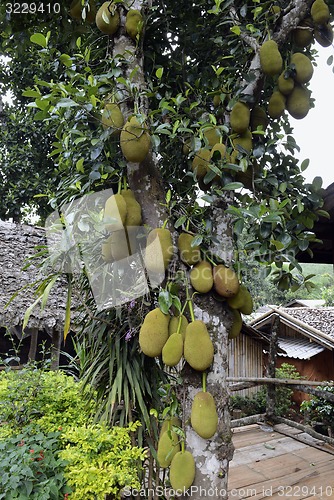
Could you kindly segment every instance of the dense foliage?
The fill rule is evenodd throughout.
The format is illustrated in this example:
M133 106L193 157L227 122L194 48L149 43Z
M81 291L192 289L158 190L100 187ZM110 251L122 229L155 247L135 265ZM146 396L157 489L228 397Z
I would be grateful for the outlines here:
M99 498L104 499L106 494L117 495L123 487L139 488L138 476L142 460L146 457L143 449L132 446L131 435L138 427L138 423L133 423L127 427L107 427L94 423L95 407L94 402L87 403L88 386L84 391L82 384L62 372L50 372L28 365L24 370L1 372L0 383L0 466L2 473L0 497L7 500L16 498L63 499L68 496L74 500Z

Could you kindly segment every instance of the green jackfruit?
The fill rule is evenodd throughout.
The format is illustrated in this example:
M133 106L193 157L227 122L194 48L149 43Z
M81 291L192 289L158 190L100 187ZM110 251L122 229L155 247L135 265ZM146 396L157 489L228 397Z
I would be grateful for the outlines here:
M123 155L130 162L141 163L146 157L149 151L151 142L147 127L144 123L140 123L134 115L125 124L120 135L120 144Z
M263 73L267 75L273 76L278 75L282 71L283 63L282 57L279 51L277 44L274 40L268 40L261 45L260 52L260 63Z
M173 316L170 321L169 326L169 334L170 336L178 331L179 325L180 320L181 322L180 328L179 330L179 334L180 332L184 341L185 337L186 329L188 325L188 321L186 317L182 314L180 318L180 316Z
M181 427L182 424L180 419L176 416L172 416L174 417L168 417L163 421L159 435L160 438L165 431L169 430L173 430L172 428L173 426L182 428Z
M190 281L193 288L200 293L205 293L209 292L212 288L213 284L213 272L212 267L210 263L206 261L202 261L197 264L191 269L190 276Z
M120 23L120 17L115 5L109 1L105 1L98 10L96 16L95 21L97 26L100 31L106 34L111 35L115 34L119 27Z
M328 23L320 26L315 27L314 36L315 40L323 47L328 47L332 45L333 39L333 30L332 26Z
M248 128L250 123L250 110L247 104L240 101L238 101L233 107L230 114L230 124L233 130L237 133L241 134L245 132Z
M309 58L304 54L299 52L295 52L291 57L290 64L293 69L294 67L294 80L301 84L309 82L313 75L313 70L314 72L313 66Z
M168 366L176 366L182 358L183 352L183 347L184 341L181 333L173 333L168 339L164 346L162 350L162 359L164 364Z
M156 228L151 231L148 235L147 240L144 259L146 267L149 271L156 273L163 273L167 269L168 265L172 258L173 254L173 246L171 234L169 230L165 228Z
M127 209L127 212L125 222L125 226L140 226L142 222L141 207L137 201L132 190L128 189L121 190L121 194L125 200Z
M202 320L196 320L188 324L186 331L184 345L184 358L193 369L200 371L204 371L212 364L214 353L214 348L206 326Z
M210 127L205 127L203 130L203 135L205 139L205 140L209 146L213 146L218 143L219 143L221 136L221 135L218 128L217 127L209 126Z
M72 18L77 20L79 21L83 21L82 15L83 7L81 1L82 0L73 0L70 5L70 8L69 13ZM85 10L86 12L86 19L85 19L88 23L92 23L95 22L96 10L95 1L91 0L89 2L88 9L87 6Z
M144 354L150 357L160 356L162 352L163 347L167 341L168 337L168 332L169 316L162 313L162 312L159 308L155 308L146 315L143 323L140 329L139 336L139 344Z
M257 105L255 105L251 112L250 123L251 129L252 131L256 131L258 127L262 130L265 131L268 125L269 120L265 111L261 106Z
M251 151L253 146L252 137L251 131L248 128L243 134L239 134L239 136L233 139L233 145L236 151L238 151L239 147L249 152ZM234 154L232 153L231 157Z
M196 469L195 468L195 461L192 455L189 451L181 451L176 453L172 460L170 468L170 481L172 489L176 491L182 492L188 490L193 483L195 478Z
M143 19L142 15L139 10L134 9L130 9L127 14L126 17L125 25L125 29L128 35L134 40L135 40L140 33L141 33L143 24Z
M109 239L113 260L118 261L127 258L131 254L131 250L129 248L129 243L126 231L124 227L123 229L112 232Z
M292 31L292 38L294 43L297 47L304 48L308 47L313 41L313 22L312 18L307 18L301 22L297 28Z
M327 24L330 18L330 14L328 6L324 0L315 0L312 5L311 8L311 16L313 20L314 24L319 25Z
M286 102L286 98L279 90L275 90L269 100L268 105L268 113L271 118L276 119L280 118L283 114L285 110Z
M203 179L209 170L209 167L211 155L210 151L206 149L203 148L196 152L192 162L192 169L198 179Z
M173 458L180 450L179 438L177 434L172 430L166 430L160 437L158 443L157 452L157 456L158 462L161 468L166 468L170 465Z
M127 213L127 209L126 202L122 195L117 193L118 194L113 195L106 200L104 210L104 221L105 225L107 231L116 231L122 229L125 223Z
M200 261L201 259L200 246L197 245L192 247L191 244L195 237L187 233L181 233L178 238L178 247L180 255L181 260L186 264L190 266Z
M234 270L225 266L221 264L213 268L213 274L214 286L216 291L219 295L227 298L232 297L237 294L240 286L238 278Z
M304 87L300 85L296 85L292 93L288 96L286 106L289 113L293 118L297 119L301 119L305 117L308 113L310 108L310 94L308 90Z
M113 129L113 134L119 134L124 124L124 118L122 113L118 105L114 103L107 103L104 108L102 114L102 119L101 119L104 129L111 128Z
M193 428L198 435L204 439L208 439L212 437L217 431L218 419L218 415L216 409L216 405L213 396L209 392L205 392L201 391L196 394L193 401L191 411L191 424Z
M240 334L242 326L242 318L240 313L239 310L235 309L231 309L232 315L232 323L228 336L229 339L233 339L235 338Z
M222 160L222 159L226 158L226 148L225 144L221 143L218 143L214 145L211 150L211 158L215 157L214 156L214 154L217 150L220 154L220 159L218 155L218 159Z
M235 296L228 299L227 301L230 307L234 309L238 309L242 313L248 315L252 313L253 309L253 301L252 297L250 293L245 285L241 284L239 290Z
M289 95L292 91L294 87L295 83L294 79L290 76L286 77L286 73L287 72L283 71L278 78L277 82L278 88L279 91L285 96Z

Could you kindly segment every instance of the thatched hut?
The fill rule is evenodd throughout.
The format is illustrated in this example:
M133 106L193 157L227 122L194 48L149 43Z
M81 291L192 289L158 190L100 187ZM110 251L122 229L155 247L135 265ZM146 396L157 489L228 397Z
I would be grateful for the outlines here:
M14 223L0 221L0 262L1 266L0 283L0 351L3 356L11 346L10 335L15 340L20 340L20 363L25 362L29 359L34 359L38 353L38 344L44 340L52 352L52 365L55 369L59 364L59 353L63 338L64 323L66 306L67 288L65 279L58 280L53 288L42 311L39 303L32 310L26 327L23 332L24 318L27 310L37 298L36 291L38 281L42 276L40 268L40 262L39 258L30 259L46 245L44 228Z

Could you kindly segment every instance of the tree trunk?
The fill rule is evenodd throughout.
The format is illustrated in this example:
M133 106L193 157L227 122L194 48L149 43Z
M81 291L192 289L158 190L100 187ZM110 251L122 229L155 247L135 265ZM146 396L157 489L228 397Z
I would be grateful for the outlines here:
M279 316L275 314L274 318L271 332L269 354L268 358L267 377L275 378L276 370L276 364L278 341ZM275 415L275 400L276 386L273 384L269 384L267 392L267 396L266 419L271 421Z
M211 440L205 440L198 436L188 424L193 397L201 388L202 374L193 370L186 364L182 373L183 384L180 389L182 397L183 417L186 434L186 449L193 454L196 465L196 477L190 493L193 499L200 499L206 490L208 496L227 498L227 483L229 462L233 455L233 448L231 439L230 416L228 406L229 397L226 380L228 372L228 330L231 320L228 311L210 295L195 300L195 318L203 320L207 326L215 346L214 364L207 377L207 389L215 398L219 420L219 430ZM128 182L142 208L143 223L152 228L160 227L170 216L165 207L165 192L159 169L158 158L151 152L142 164L128 163L127 168ZM139 94L145 90L143 59L140 49L135 50L135 44L121 32L118 38L114 40L113 55L123 54L128 63L123 66L125 79L136 69L135 83L140 90ZM232 243L229 220L224 213L227 201L220 198L212 208L212 218L215 228L214 232L221 243L211 250L227 264L232 260ZM128 90L123 88L124 100L121 105L125 119L134 112L132 99L126 99ZM148 110L148 104L143 98L139 104L140 112L146 114ZM170 269L184 268L176 255ZM142 10L144 3L138 0L130 8ZM172 240L176 243L176 235L173 228L173 220L168 227L174 235Z

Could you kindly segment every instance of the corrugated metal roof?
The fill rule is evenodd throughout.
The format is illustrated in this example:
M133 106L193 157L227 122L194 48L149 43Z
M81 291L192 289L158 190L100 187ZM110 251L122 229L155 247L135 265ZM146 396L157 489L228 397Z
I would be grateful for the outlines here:
M325 347L322 346L314 342L310 342L308 339L302 338L279 338L278 341L279 347L287 354L279 353L280 357L281 356L292 358L303 359L308 359L324 351Z

